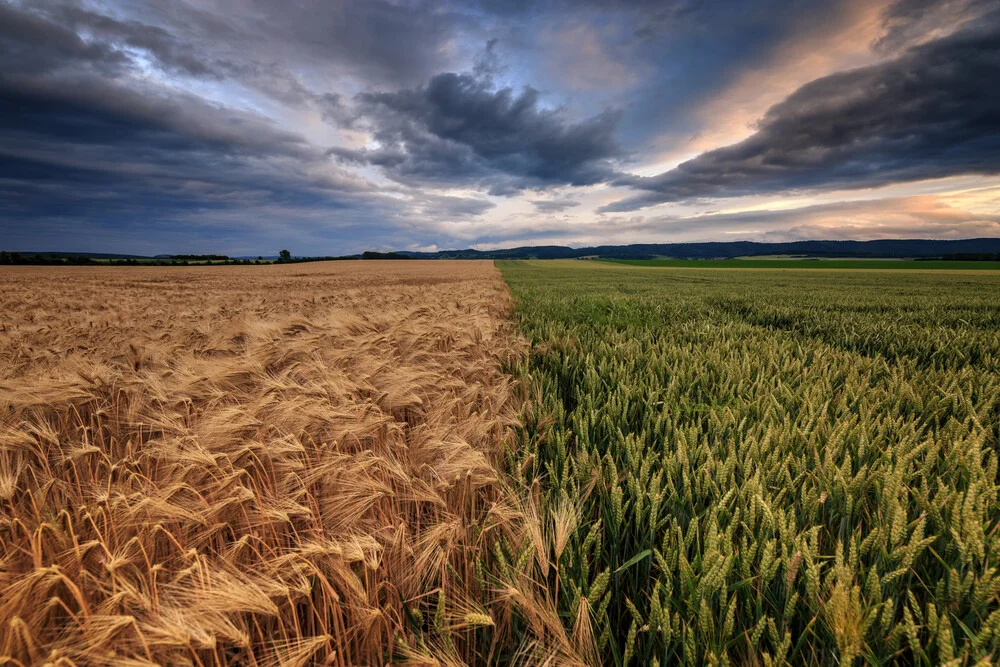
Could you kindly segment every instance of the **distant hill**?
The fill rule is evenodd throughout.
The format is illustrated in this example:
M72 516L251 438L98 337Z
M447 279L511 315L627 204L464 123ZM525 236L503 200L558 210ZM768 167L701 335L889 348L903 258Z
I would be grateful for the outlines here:
M361 256L362 259L415 259L411 255L394 252L386 252L388 253L369 251L364 251Z
M614 259L727 259L771 255L788 255L804 257L823 258L976 259L997 259L989 255L1000 255L1000 237L955 240L938 240L916 239L860 241L804 241L781 243L766 243L745 241L690 243L613 245L578 248L563 246L530 246L484 251L471 249L428 252L401 251L386 253L369 251L362 254L333 257L296 257L295 261L318 261L334 259L405 259L410 258L433 259L565 259L587 257ZM22 257L111 259L162 260L196 257L191 255L158 255L154 257L124 254L73 252L29 252L19 252ZM254 255L234 258L254 260ZM278 259L274 256L264 256L269 260Z
M596 257L618 259L649 259L660 258L683 259L726 259L745 256L790 255L815 257L930 259L961 255L980 255L1000 253L1000 237L956 240L928 240L924 239L853 241L804 241L781 243L766 243L742 241L726 242L614 245L579 248L560 246L530 246L488 251L480 251L471 249L426 253L399 251L401 254L416 258L459 259L562 259L586 257Z

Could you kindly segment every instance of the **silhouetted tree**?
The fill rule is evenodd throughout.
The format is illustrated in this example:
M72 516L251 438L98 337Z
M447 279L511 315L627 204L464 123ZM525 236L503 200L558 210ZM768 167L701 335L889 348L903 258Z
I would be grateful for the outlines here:
M290 262L292 258L290 251L286 249L279 250L279 257L278 262L283 263Z

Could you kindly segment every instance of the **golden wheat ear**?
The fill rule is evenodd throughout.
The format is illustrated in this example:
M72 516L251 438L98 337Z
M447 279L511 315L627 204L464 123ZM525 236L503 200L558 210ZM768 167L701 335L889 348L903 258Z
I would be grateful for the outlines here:
M337 263L295 266L137 269L72 268L72 282L38 270L4 283L9 297L0 352L0 653L10 664L168 664L208 666L434 664L481 664L497 644L510 641L508 621L496 622L506 603L492 595L494 544L525 532L522 512L496 509L520 505L507 497L514 488L498 469L521 407L504 367L527 350L510 326L511 301L497 271L486 262ZM548 620L538 628L549 634L556 626ZM566 525L553 538L564 545Z

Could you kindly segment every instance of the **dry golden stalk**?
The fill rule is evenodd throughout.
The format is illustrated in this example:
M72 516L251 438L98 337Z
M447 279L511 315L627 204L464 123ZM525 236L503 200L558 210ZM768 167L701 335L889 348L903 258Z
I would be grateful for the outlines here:
M509 507L495 463L518 410L501 364L524 351L508 330L509 298L498 273L488 262L362 262L280 266L171 268L61 268L3 267L0 305L7 323L0 340L0 655L21 663L250 665L285 664L376 665L394 656L443 664L477 661L476 630L494 626L474 563L490 550L491 532L512 531L515 521L486 521L493 507ZM442 635L435 632L436 589L448 603Z

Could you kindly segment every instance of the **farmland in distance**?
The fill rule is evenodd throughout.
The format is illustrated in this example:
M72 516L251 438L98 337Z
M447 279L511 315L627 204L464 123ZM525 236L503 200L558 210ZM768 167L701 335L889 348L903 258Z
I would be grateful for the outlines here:
M515 368L529 397L519 451L509 452L507 470L531 490L551 536L544 552L530 545L511 545L506 557L513 563L530 563L533 577L546 582L566 627L593 640L589 662L619 665L665 664L973 664L1000 653L1000 503L997 473L1000 430L1000 274L994 272L824 271L656 269L597 262L498 262L517 302L518 319L532 347L529 358Z
M991 261L931 260L863 259L744 258L735 259L664 259L642 260L616 259L601 260L608 262L639 267L759 269L875 270L940 271L1000 271L1000 262Z

